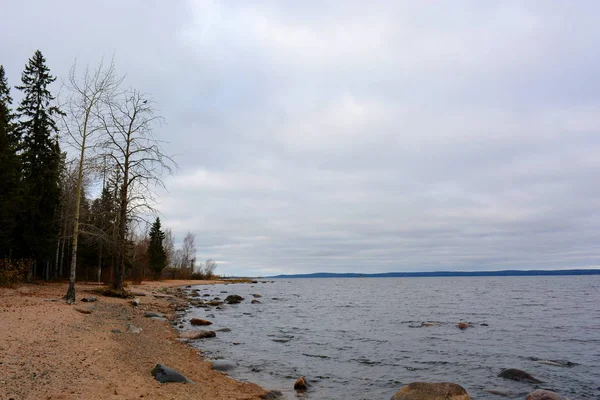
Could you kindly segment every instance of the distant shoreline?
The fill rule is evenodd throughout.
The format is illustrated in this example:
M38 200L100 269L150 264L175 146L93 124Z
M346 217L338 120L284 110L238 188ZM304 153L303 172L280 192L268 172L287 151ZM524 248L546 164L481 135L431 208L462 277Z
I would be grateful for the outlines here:
M517 276L577 276L600 275L600 269L572 269L570 270L512 270L490 271L445 271L423 272L394 272L369 274L365 273L329 273L325 272L321 273L278 275L265 277L265 279L280 279L303 278L389 278L404 277L408 278L413 277L494 277Z

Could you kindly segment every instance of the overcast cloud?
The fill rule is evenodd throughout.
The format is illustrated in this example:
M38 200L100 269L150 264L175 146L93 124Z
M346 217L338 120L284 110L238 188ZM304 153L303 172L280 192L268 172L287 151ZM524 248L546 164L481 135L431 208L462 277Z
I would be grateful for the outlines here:
M597 22L600 6L597 1L499 1L257 1L19 1L5 1L2 8L0 59L13 86L18 84L23 66L36 49L42 50L53 73L63 78L76 57L84 64L114 54L119 72L127 74L127 83L154 96L167 123L156 131L179 162L179 172L165 181L170 192L159 194L163 225L172 228L179 242L188 230L196 234L199 259L214 258L220 263L217 271L226 274L259 274L360 271L367 272L445 270L548 269L599 265L600 221L600 26Z

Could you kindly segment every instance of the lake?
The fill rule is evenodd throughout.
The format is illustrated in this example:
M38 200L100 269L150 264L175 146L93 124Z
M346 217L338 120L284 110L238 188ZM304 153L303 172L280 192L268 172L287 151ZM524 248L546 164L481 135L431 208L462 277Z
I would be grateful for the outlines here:
M184 330L190 330L188 318L197 317L215 322L209 329L230 328L232 332L218 332L216 338L194 342L208 359L227 359L239 365L228 374L237 379L256 383L266 388L282 390L287 399L297 398L292 385L303 374L311 385L303 399L388 399L405 384L417 381L444 381L457 383L464 387L473 399L504 399L487 391L494 390L511 393L513 398L522 398L536 388L550 389L573 399L600 399L600 276L569 276L562 277L358 278L336 279L299 279L277 280L273 283L197 286L201 293L224 298L229 294L238 294L246 298L241 304L223 306L224 310L192 308L184 316ZM537 385L506 380L496 376L505 367L523 369L544 382ZM546 359L576 363L569 368L539 363ZM473 326L462 331L455 326L462 321L469 321ZM254 293L261 295L261 304L250 304Z

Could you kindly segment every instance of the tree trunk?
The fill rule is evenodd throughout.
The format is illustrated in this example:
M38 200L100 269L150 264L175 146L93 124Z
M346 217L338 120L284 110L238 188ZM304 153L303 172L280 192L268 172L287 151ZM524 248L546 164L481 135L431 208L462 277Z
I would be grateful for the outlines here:
M99 254L98 261L97 280L98 284L99 283L101 282L102 264L102 244L100 244Z
M116 274L113 284L113 289L123 292L123 279L125 267L126 237L127 201L129 180L129 165L130 143L129 137L132 133L129 133L125 152L123 184L121 190L120 208L119 235L120 244L119 255L116 265Z

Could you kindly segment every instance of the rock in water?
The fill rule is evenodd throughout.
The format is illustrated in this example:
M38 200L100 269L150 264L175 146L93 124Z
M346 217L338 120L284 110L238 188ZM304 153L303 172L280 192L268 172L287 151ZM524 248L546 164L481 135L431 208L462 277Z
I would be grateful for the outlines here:
M457 324L457 328L461 329L459 330L464 330L470 327L471 325L469 323L463 322L461 322Z
M192 318L190 321L191 325L196 326L203 326L212 325L213 323L207 320L196 318Z
M212 368L215 370L223 372L231 370L235 368L236 368L236 364L230 361L226 360L216 360L212 362Z
M176 371L166 366L161 364L157 364L151 372L155 379L161 383L178 382L189 383L193 384L194 383L183 375Z
M526 400L567 400L562 396L561 396L554 392L547 390L538 389L531 393L526 397Z
M528 373L524 371L517 369L513 368L509 368L502 371L498 376L507 379L523 382L538 383L544 382L535 378Z
M294 389L301 392L306 391L308 388L308 384L304 376L302 376L295 382L294 387Z
M225 300L229 304L235 304L239 303L244 300L244 298L238 295L228 295Z
M390 400L471 400L465 389L459 385L452 383L437 383L415 382L401 388Z
M275 400L279 399L283 397L283 393L277 390L272 390L258 397L262 398L260 399L269 400Z
M198 339L211 338L216 337L216 333L213 331L204 330L201 330L197 331L193 331L185 332L181 333L179 337L183 339L187 339L191 340Z
M251 301L251 304L261 304L261 301L255 299Z

